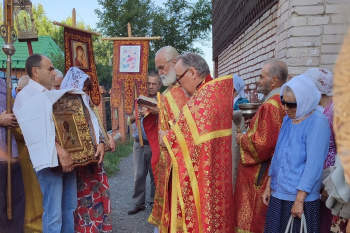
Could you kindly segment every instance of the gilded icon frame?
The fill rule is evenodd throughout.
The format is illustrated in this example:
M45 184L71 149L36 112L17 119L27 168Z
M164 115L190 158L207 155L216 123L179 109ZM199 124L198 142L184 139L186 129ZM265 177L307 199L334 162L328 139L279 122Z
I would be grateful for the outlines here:
M95 156L97 144L95 134L87 107L84 104L81 95L66 93L53 105L53 118L56 130L56 142L60 144L72 157L74 166L82 166L90 163L100 161Z

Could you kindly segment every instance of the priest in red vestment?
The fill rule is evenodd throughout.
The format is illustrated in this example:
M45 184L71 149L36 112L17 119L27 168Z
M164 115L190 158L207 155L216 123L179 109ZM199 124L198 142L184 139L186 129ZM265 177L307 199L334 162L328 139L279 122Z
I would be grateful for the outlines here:
M186 53L178 57L175 68L177 81L191 97L189 101L183 108L175 124L169 131L160 131L161 144L167 147L172 163L171 176L168 180L171 188L170 203L170 219L169 232L233 232L233 212L232 175L232 157L231 144L233 108L233 80L231 75L212 80L208 66L204 59L195 53Z
M237 134L236 138L237 144L240 144L241 160L239 164L234 195L234 232L243 232L247 233L252 232L256 233L264 231L264 226L267 210L267 206L262 203L262 193L264 192L268 179L267 174L277 141L279 132L285 113L282 106L279 95L281 86L286 82L288 72L286 64L279 60L273 59L266 62L261 71L260 78L258 81L258 91L265 95L265 100L255 115L250 122L247 133L243 134Z
M159 147L158 134L158 129L168 130L173 125L179 114L182 108L188 101L189 97L179 85L174 83L176 80L176 76L174 68L176 63L176 57L179 55L175 48L169 46L165 46L156 53L155 61L156 67L161 78L163 85L168 87L158 98L158 107L153 108L149 106L148 110L152 113L144 119L144 127L146 120L146 125L145 129L147 137L150 132L157 135L154 143L158 144L158 148L152 148L152 168L156 185L156 190L153 208L148 221L157 227L160 232L168 232L169 220L170 220L169 197L169 191L168 180L172 165L170 157L165 147ZM153 127L155 123L157 123L157 127ZM156 114L158 118L154 119Z

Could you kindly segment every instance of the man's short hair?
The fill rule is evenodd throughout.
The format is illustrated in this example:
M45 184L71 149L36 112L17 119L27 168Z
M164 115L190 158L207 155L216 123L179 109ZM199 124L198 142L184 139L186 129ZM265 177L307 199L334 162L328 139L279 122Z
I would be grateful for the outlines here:
M156 55L156 57L158 53L163 52L167 62L171 61L172 59L176 59L177 56L179 56L179 54L175 48L171 46L165 46L161 48L157 51Z
M63 80L63 75L61 71L57 69L53 70L56 72L56 76L54 77L62 78Z
M161 83L162 82L161 78L156 70L150 70L148 73L148 77L157 77L158 78L158 82Z
M33 77L32 68L35 67L41 68L41 64L43 56L39 54L32 54L32 55L28 57L25 64L25 68L28 75L31 79Z
M283 84L285 83L288 77L288 69L286 63L278 59L273 58L268 60L263 65L270 64L270 66L268 72L269 76L272 77L276 76L281 82Z
M27 75L25 75L21 77L18 82L17 87L17 88L22 89L27 85L29 81L29 76Z
M177 61L182 60L182 64L186 67L188 68L192 67L196 69L198 71L199 75L201 78L205 78L210 72L210 71L209 67L207 63L200 55L191 52L187 52L177 57Z

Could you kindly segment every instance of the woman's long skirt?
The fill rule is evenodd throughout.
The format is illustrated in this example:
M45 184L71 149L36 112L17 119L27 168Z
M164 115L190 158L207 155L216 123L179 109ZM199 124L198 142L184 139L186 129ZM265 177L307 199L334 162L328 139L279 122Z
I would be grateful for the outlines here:
M78 199L78 205L74 214L75 220L75 232L84 233L112 232L111 209L109 186L108 179L103 167L96 163L86 166L77 168L77 187L78 191L77 195Z
M264 233L278 233L285 232L289 219L291 215L291 211L294 201L289 201L281 200L271 196L269 203L265 224L265 228ZM320 210L320 205L319 200L308 202L304 202L304 213L306 220L308 233L309 232L317 233L320 232L320 218L319 214ZM293 233L299 233L300 229L301 219L296 217L293 224Z

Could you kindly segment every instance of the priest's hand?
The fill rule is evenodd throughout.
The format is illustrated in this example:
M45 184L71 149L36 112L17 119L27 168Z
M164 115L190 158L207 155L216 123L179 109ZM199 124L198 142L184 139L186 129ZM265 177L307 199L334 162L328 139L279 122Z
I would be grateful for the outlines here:
M244 123L246 129L248 129L251 121L253 119L251 118L245 118Z
M7 114L6 111L3 111L0 115L0 126L10 128L14 128L18 126L18 125L15 115L13 113Z
M95 157L96 157L100 156L99 163L100 164L102 163L104 158L105 152L105 144L103 143L99 143L97 147L96 154L95 152Z
M267 183L264 193L262 195L263 203L266 205L268 205L271 197L271 186L270 188L271 181L271 177L269 177Z
M237 133L236 138L236 142L239 146L240 144L240 138L242 137L242 133Z
M159 142L160 146L165 147L166 147L166 146L163 139L164 137L168 132L168 130L164 131L165 130L159 130L158 134L159 138Z
M73 161L69 153L61 146L56 142L56 147L59 160L63 170L63 172L70 172L72 171L74 167L73 166Z
M158 115L159 114L159 110L157 106L142 105L140 106L147 108L147 109L151 114L155 114Z

